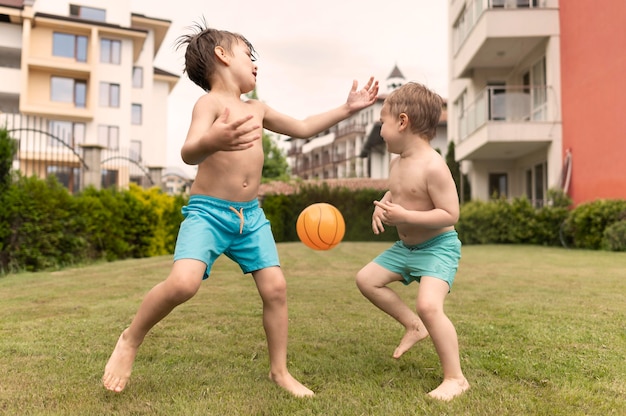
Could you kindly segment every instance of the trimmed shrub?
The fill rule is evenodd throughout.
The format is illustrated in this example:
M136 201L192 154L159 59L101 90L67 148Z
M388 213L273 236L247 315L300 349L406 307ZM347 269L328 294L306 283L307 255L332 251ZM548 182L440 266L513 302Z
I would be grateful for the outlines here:
M158 216L153 209L145 204L135 195L127 191L118 191L114 189L97 190L89 188L76 197L82 213L82 225L88 237L93 257L101 256L109 261L132 257L137 258L149 256Z
M35 271L47 268L56 268L85 261L88 243L80 229L79 209L69 192L52 175L45 180L32 177L17 176L16 182L2 193L1 200L3 208L0 213L0 267L3 272L12 272L21 270Z
M603 249L611 251L626 251L626 220L623 220L616 222L606 228L603 234L603 239L601 245Z
M600 249L602 245L605 229L614 223L623 219L626 214L626 200L611 200L601 199L578 205L573 209L564 224L564 235L573 242L574 247L586 249Z
M266 215L271 222L275 240L279 242L292 241L298 241L296 229L296 222L300 212L310 204L321 202L325 202L333 205L341 212L346 224L346 230L343 241L394 241L398 238L395 227L386 227L385 232L379 235L374 234L371 227L371 216L374 208L373 201L382 198L382 192L374 189L363 189L356 191L343 187L330 188L325 182L318 185L308 185L300 187L297 193L289 195L270 194L265 196L262 205Z
M157 256L173 253L179 228L183 218L181 211L182 206L186 203L186 199L172 197L166 194L159 188L155 187L148 189L144 189L135 184L131 184L128 191L131 195L143 204L145 209L154 213L156 218L155 222L150 224L152 237L146 252L146 256Z

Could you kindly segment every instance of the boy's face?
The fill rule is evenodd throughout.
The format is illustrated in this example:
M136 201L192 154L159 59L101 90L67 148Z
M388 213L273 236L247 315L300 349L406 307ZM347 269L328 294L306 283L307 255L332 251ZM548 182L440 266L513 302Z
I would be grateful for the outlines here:
M254 58L250 49L243 41L239 40L233 46L232 52L231 69L235 74L243 94L253 90L256 84L256 79L258 67L254 62Z
M387 146L387 150L391 153L398 153L399 149L398 149L400 133L400 121L398 117L392 115L386 102L384 102L382 107L380 115L381 129L380 134Z

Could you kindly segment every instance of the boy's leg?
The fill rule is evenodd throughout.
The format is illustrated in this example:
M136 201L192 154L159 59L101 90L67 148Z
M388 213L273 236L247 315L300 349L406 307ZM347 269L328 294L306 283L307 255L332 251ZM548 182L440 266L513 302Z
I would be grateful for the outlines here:
M168 278L155 286L147 293L129 327L123 331L118 340L114 350L105 367L105 371L102 380L105 387L110 391L120 392L124 389L129 379L137 350L146 335L152 327L170 313L175 307L189 299L196 293L200 286L206 267L203 262L189 259L183 259L175 262Z
M298 397L311 396L315 394L303 385L290 374L287 368L288 313L286 294L286 281L280 267L275 266L259 270L252 273L263 303L263 323L267 339L270 367L270 379L283 388Z
M387 287L389 283L402 280L401 276L388 270L374 262L370 262L357 273L356 280L357 286L363 295L371 301L374 305L394 318L405 327L405 333L398 346L393 353L393 358L398 358L415 344L428 336L428 331L418 315L409 308L393 290Z
M453 324L445 314L443 308L445 298L449 290L448 284L443 280L431 277L421 277L417 301L417 310L428 330L441 362L444 380L438 387L429 393L430 396L441 400L449 400L462 393L470 387L463 374L460 363L459 351L457 334Z

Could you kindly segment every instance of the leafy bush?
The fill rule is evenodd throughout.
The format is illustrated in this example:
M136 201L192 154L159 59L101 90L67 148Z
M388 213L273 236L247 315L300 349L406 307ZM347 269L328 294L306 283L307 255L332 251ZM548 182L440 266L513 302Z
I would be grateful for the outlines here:
M527 243L531 240L534 227L534 210L527 198L519 198L510 203L506 199L500 198L488 202L478 201L469 202L461 206L460 217L456 227L461 241L465 244L502 244Z
M564 231L566 236L570 238L573 242L574 247L588 249L600 249L602 245L605 229L614 223L623 219L626 214L626 200L608 200L602 199L584 203L579 205L571 211L564 225Z
M17 142L9 136L8 131L4 128L0 128L0 192L5 190L11 184L11 170L14 156L17 149Z
M21 270L34 271L46 268L55 268L80 262L86 258L85 249L88 243L80 229L78 210L74 200L67 190L52 175L44 181L33 177L18 176L16 182L2 193L1 200L3 208L0 213L0 269L5 272Z
M151 224L152 232L153 236L147 249L147 256L155 256L173 253L180 223L182 222L183 218L181 211L182 206L186 203L186 199L182 197L172 197L162 192L160 188L155 187L148 189L144 189L135 184L131 184L128 192L135 198L143 204L146 209L153 212L156 216L155 222Z
M382 198L381 191L373 189L365 189L354 191L344 187L330 187L325 182L318 185L308 185L300 187L297 193L289 195L271 194L264 197L262 205L266 215L271 223L276 242L297 241L296 222L301 211L311 204L322 202L332 204L341 212L346 224L346 230L343 241L395 241L398 237L394 227L386 227L386 231L378 236L373 234L371 226L371 216L373 212L373 201Z
M602 247L603 249L611 251L626 251L626 220L622 220L617 222L616 222L606 228L603 234Z
M570 202L568 198L561 197L553 199L554 203L536 210L527 198L521 197L515 199L510 202L502 198L489 201L472 201L462 205L459 222L456 226L461 241L465 244L530 244L556 246L561 245L560 234L560 226L568 215Z
M83 215L82 224L95 255L101 256L109 261L131 257L136 258L149 256L152 242L155 232L154 224L157 223L157 215L154 210L145 204L135 195L127 191L119 191L114 189L98 190L94 188L89 188L77 196L77 200Z

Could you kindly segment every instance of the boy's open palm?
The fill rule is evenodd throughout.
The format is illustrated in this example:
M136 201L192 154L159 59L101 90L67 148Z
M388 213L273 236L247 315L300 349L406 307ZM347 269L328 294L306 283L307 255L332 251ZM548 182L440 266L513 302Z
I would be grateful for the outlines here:
M210 128L211 136L215 138L215 144L217 150L226 151L238 151L247 149L253 146L253 142L261 138L261 133L252 134L255 130L259 130L260 126L249 121L254 117L251 114L233 121L229 121L230 110L226 107L224 112L217 118Z
M351 111L357 111L367 107L375 103L378 95L379 86L378 85L378 81L374 81L374 77L371 77L366 85L361 90L357 90L358 85L358 81L354 80L351 90L348 96L347 103Z

